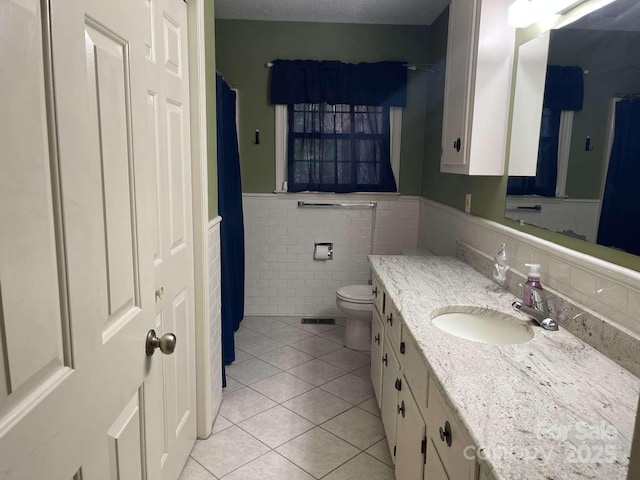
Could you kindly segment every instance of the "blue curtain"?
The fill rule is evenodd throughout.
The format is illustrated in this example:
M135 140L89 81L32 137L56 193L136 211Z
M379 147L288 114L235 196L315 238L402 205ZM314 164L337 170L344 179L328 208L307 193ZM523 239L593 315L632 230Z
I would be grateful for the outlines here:
M635 255L640 255L640 223L637 219L640 202L640 98L622 100L616 104L614 141L608 169L598 234L598 244L619 249Z
M583 109L584 89L584 78L583 69L578 66L562 66L548 65L547 71L543 104L543 110L536 175L535 177L509 177L507 191L507 195L537 195L547 197L555 197L556 191L560 120L562 111L578 111Z
M349 64L336 61L291 60L274 60L271 75L270 99L272 104L288 105L292 104L317 103L397 107L406 107L407 99L407 73L406 62L391 61L372 63Z
M238 143L236 127L236 94L226 83L221 76L217 74L216 95L217 119L217 164L218 186L218 210L223 219L221 226L221 287L222 347L223 365L228 365L235 360L234 334L244 316L244 278L245 272L244 235L241 182ZM226 384L223 370L223 385Z

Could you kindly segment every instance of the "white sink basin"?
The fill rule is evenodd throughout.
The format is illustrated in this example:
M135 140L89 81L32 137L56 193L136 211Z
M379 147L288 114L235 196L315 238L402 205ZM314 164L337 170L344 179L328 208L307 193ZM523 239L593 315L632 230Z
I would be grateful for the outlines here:
M535 336L532 328L524 322L508 315L490 310L481 310L473 312L452 311L435 316L432 320L433 324L440 329L452 335L468 340L493 344L519 344L527 342Z

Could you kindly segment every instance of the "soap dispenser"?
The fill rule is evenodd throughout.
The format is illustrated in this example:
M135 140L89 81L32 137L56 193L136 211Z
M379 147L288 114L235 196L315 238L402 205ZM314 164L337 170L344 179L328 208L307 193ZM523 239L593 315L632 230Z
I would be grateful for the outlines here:
M542 285L540 281L540 264L528 264L528 263L524 265L530 269L528 274L527 281L524 286L523 291L523 305L530 307L533 307L534 300L533 299L533 289L543 290Z

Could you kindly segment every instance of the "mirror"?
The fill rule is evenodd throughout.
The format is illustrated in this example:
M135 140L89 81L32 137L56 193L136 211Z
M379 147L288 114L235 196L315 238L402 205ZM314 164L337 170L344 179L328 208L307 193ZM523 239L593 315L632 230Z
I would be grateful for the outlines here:
M508 218L635 254L640 256L640 2L636 0L618 0L561 27L541 34L519 46L514 95L509 166L509 178L505 214Z

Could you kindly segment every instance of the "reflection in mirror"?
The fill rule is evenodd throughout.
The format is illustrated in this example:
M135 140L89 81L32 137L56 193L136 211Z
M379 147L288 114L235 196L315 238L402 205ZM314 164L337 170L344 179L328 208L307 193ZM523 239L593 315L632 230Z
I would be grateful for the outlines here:
M542 35L520 46L516 78L508 186L505 216L509 218L635 254L640 256L640 2L636 0L618 0L562 28Z

